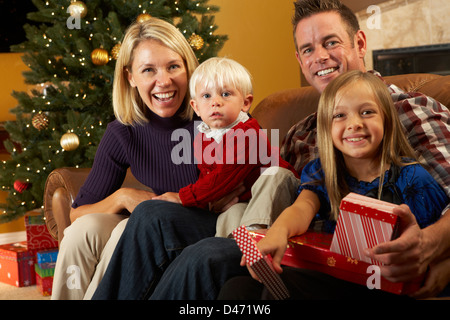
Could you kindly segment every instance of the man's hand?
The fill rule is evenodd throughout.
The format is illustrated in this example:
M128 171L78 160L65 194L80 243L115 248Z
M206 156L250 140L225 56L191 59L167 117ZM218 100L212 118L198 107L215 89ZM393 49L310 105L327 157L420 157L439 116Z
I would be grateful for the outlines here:
M398 214L400 221L399 231L400 235L397 239L380 244L366 251L366 253L370 258L378 260L384 264L381 268L381 275L392 282L401 282L413 280L426 271L431 259L431 253L423 249L427 247L423 232L418 225L414 215L411 212L408 206L403 204L394 210L394 213Z
M433 297L437 296L450 282L450 259L447 259L435 265L432 264L428 272L423 286L419 290L409 296L417 299L421 299Z

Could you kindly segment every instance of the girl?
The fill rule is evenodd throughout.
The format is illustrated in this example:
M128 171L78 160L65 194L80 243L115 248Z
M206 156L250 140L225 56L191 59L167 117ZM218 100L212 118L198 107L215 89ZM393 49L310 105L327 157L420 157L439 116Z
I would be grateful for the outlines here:
M263 255L271 254L273 266L278 273L282 272L280 264L290 237L304 233L310 226L313 220L325 220L326 231L333 231L338 216L340 203L343 197L350 192L364 194L399 204L403 203L408 205L422 228L438 220L443 209L448 202L446 194L426 170L413 160L414 154L405 137L386 85L375 75L358 71L351 71L340 76L327 86L320 98L317 119L319 158L308 163L302 171L298 197L293 205L284 210L267 233L266 237L259 242L258 246ZM292 298L299 297L301 283L290 288ZM222 293L223 298L230 291L225 284ZM284 281L289 288L291 282L295 277ZM249 269L255 279L258 278ZM243 257L241 264L246 264Z

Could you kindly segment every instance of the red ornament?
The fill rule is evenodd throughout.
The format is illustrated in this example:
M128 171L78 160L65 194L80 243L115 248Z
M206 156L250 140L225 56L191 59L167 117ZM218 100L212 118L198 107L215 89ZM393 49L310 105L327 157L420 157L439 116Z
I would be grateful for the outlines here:
M14 188L17 192L21 193L29 188L30 188L31 184L29 183L18 180L17 179L14 183Z

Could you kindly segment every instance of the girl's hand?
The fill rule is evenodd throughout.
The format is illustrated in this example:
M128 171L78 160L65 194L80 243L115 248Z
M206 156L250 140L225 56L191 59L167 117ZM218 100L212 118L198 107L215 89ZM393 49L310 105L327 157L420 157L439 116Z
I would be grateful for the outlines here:
M272 262L268 259L266 259L267 263L272 266L273 270L278 273L282 273L281 262L287 247L287 237L280 236L280 233L273 232L272 236L268 231L266 236L257 243L257 246L263 256L264 257L268 255L272 256ZM246 262L245 256L242 257L240 264L242 266L247 266L248 271L255 280L262 282L252 269Z
M272 259L271 265L276 273L282 273L281 262L286 250L289 238L295 235L299 235L306 232L314 216L318 211L320 207L320 202L318 197L314 192L304 189L301 192L293 204L284 210L267 232L266 236L258 242L257 246L263 256L271 255ZM259 280L253 272L248 268L254 279ZM241 258L241 266L245 265L245 258Z
M288 239L287 237L282 235L282 233L276 232L271 232L270 228L265 238L261 239L257 244L258 248L264 257L265 256L270 255L272 259L272 266L275 272L282 273L281 262L287 247Z

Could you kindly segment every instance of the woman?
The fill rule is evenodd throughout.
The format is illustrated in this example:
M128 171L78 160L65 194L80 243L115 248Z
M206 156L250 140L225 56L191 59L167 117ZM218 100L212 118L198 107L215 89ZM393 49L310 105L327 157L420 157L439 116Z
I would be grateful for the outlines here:
M188 85L189 79L198 64L197 58L181 33L172 24L153 18L145 22L132 24L125 34L116 64L113 91L113 106L116 120L110 123L99 145L92 169L73 204L70 216L72 224L66 229L60 247L53 285L52 299L75 299L90 298L101 278L128 219L127 213L132 212L138 204L159 194L170 191L177 192L180 188L196 181L199 175L193 160L176 165L171 158L173 147L183 144L183 150L192 150L192 140L181 141L172 141L172 132L180 128L194 137L194 114L189 106ZM202 238L214 235L216 216L208 212L197 219L185 216L185 224L194 223L199 227L190 234L194 243ZM128 188L120 188L129 167L139 181L153 190L153 192Z

